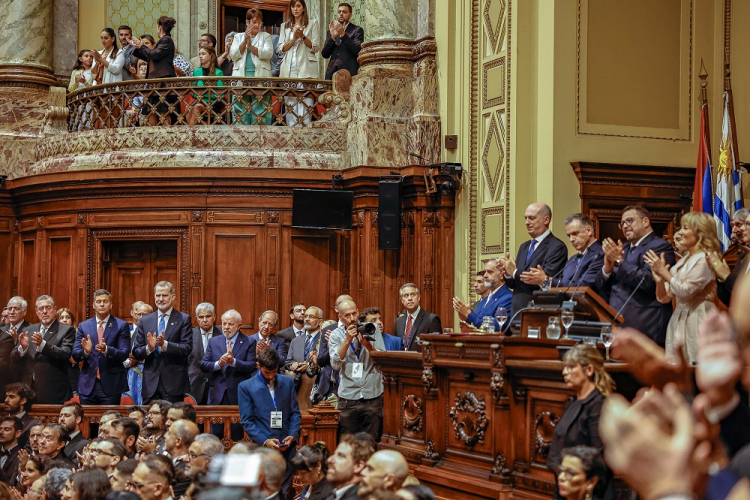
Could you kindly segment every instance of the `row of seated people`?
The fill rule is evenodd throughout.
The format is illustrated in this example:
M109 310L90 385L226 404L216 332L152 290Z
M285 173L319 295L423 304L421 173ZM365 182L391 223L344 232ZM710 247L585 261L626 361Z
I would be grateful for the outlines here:
M225 51L217 55L216 36L204 32L199 42L199 55L190 61L176 51L171 32L177 21L167 16L160 17L157 24L158 42L148 34L134 39L130 26L119 26L117 37L113 28L105 28L101 33L102 51L82 50L79 54L72 73L68 90L73 92L89 86L145 78L165 78L181 76L281 77L299 79L319 79L319 53L329 60L326 78L330 79L337 70L346 69L353 76L357 74L359 67L357 59L364 37L364 30L350 22L353 7L346 2L338 6L337 19L330 22L325 44L320 45L318 20L309 18L305 0L290 1L287 18L278 35L270 35L263 27L263 13L255 7L246 12L246 30L241 33L229 33L225 40ZM274 116L269 110L273 106L269 98L245 97L230 103L238 118L233 123L272 125ZM166 99L160 99L158 95L149 96L148 106L139 103L137 111L146 116L149 124L172 123L177 96L167 94ZM311 122L314 103L312 97L286 97L283 104L287 109L286 124L293 127ZM205 106L213 104L212 96L206 94L187 116L188 124L195 124L210 116ZM95 121L94 126L110 126L119 119L119 107L115 106L115 111L99 110L100 119ZM128 124L138 123L132 116ZM218 108L217 113L220 117L224 111ZM142 71L139 60L146 64ZM217 118L212 123L221 123ZM118 37L122 48L118 48Z

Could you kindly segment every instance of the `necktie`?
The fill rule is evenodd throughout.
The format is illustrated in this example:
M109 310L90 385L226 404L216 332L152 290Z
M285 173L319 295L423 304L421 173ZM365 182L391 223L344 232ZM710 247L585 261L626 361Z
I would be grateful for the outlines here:
M11 335L14 341L14 344L17 344L18 342L17 328L15 327L13 327L11 331Z
M309 353L311 347L311 343L313 338L313 334L307 333L306 336L306 340L305 344L304 353L305 360L307 360L307 357Z
M162 313L161 315L160 313L160 319L158 327L158 335L159 337L163 336L164 331L166 327L166 315ZM161 355L161 347L157 345L157 353Z
M104 331L104 321L99 319L98 323L97 336L98 336L97 341L98 344L103 339ZM98 364L98 359L97 361L96 378L100 380L100 372Z
M529 247L527 253L526 260L526 264L528 264L535 249L537 242L535 239L531 239Z
M404 346L405 352L409 350L412 328L413 327L411 314L408 314L408 317L405 329L404 338Z
M206 351L208 340L208 333L206 332L202 332L202 340L204 352Z

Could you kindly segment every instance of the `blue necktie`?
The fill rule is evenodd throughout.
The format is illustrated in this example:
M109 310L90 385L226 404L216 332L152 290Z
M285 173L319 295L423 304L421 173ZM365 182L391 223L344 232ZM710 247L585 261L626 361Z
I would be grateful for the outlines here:
M160 319L158 327L158 336L162 336L164 331L166 327L165 314L160 314ZM161 347L157 345L157 353L161 355Z
M526 264L528 265L530 261L532 255L535 249L535 247L537 242L535 239L531 239L526 258Z

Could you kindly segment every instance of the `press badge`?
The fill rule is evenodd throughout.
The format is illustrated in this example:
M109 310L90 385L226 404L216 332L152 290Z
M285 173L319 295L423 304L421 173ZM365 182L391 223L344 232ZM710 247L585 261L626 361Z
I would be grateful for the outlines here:
M275 410L277 411L271 411L270 422L270 427L273 429L278 429L282 428L282 411Z
M363 375L363 363L359 362L353 364L352 369L352 378L355 379L361 379Z

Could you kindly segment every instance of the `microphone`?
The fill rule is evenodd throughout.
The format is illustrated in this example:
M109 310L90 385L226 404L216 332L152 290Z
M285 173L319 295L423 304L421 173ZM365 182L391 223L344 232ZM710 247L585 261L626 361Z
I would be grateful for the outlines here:
M552 277L547 279L549 279L549 282L551 288L553 285L553 280L559 278L562 273L563 273L566 266L562 266L564 267L556 274Z
M624 309L629 302L640 287L646 278L645 274L639 282L630 295L617 312L615 316L614 317L612 324L614 326L618 317L620 316L620 314Z
M427 159L416 153L411 151L408 151L408 155L414 157L415 157L425 162L425 163L429 163Z
M535 308L532 306L527 306L517 311L510 319L511 320L507 320L507 324L506 327L501 330L501 333L505 334L505 333L510 327L513 321L521 312Z

